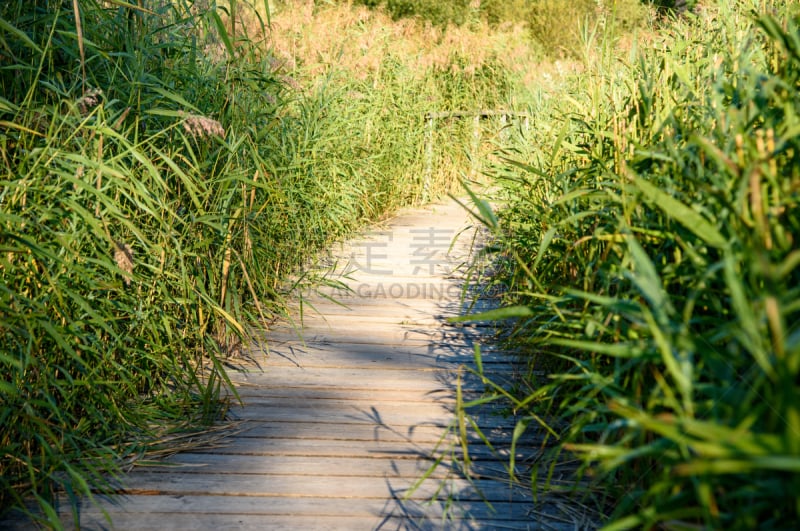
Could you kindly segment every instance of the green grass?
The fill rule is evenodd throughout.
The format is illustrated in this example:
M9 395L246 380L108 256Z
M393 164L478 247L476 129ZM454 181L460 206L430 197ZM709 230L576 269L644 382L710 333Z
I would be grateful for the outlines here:
M489 62L475 76L464 71L457 55L421 74L391 55L382 60L379 77L367 81L335 67L313 83L275 58L266 40L268 19L258 16L262 3L237 2L206 11L184 2L155 2L151 12L112 2L79 1L77 14L69 3L43 0L39 2L5 2L0 9L0 266L0 513L33 500L35 517L45 525L58 526L54 500L66 494L68 503L115 486L120 466L148 452L161 451L182 431L204 432L225 413L227 381L220 362L248 340L248 331L283 313L286 280L326 245L396 208L422 200L424 182L425 114L433 110L503 105L510 90L502 64ZM433 197L454 189L471 139L469 130L441 130L448 142L438 142L428 190Z
M700 14L672 20L650 35L652 42L622 57L600 41L602 33L586 33L587 65L586 71L536 99L534 133L525 145L506 150L493 175L503 188L496 200L503 204L495 232L502 248L497 279L510 286L505 316L517 318L508 341L527 365L529 374L506 399L532 425L545 424L557 433L550 464L575 456L582 460L583 482L610 529L669 527L788 529L800 523L800 305L799 203L800 199L800 21L794 4L770 1L722 6L704 5ZM547 469L535 469L531 479L545 478Z

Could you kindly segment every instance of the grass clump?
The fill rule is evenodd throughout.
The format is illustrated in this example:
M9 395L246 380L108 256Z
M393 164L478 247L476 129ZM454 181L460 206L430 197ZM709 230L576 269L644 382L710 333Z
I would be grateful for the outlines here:
M638 0L597 1L593 0L545 0L531 3L525 12L527 25L534 40L539 44L546 54L552 57L575 58L583 58L584 47L591 34L601 34L610 42L614 42L629 33L645 26L650 15L648 7Z
M608 528L692 527L788 529L800 523L800 341L800 257L796 248L800 230L800 135L800 19L795 5L781 2L760 2L754 12L737 3L719 7L703 6L698 16L675 20L648 38L654 40L624 58L601 46L580 76L562 81L558 95L541 94L534 113L541 118L527 146L504 153L508 163L495 168L504 207L496 231L504 247L501 278L510 288L504 316L518 317L509 338L529 367L529 375L518 382L513 405L531 425L541 418L558 436L555 455L579 455L598 510L609 515Z
M425 114L432 111L506 105L510 98L511 67L489 48L458 45L480 39L466 28L454 33L410 22L393 26L380 14L344 6L315 6L313 2L292 2L267 14L264 2L195 3L159 2L146 8L127 3L86 0L76 3L46 0L0 4L0 93L0 397L0 512L36 504L35 519L57 527L56 501L61 494L74 504L79 497L115 488L122 467L147 451L162 450L180 432L205 429L224 414L226 379L220 360L236 351L252 326L260 326L283 311L284 284L288 276L326 245L399 206L438 196L454 187L472 132L442 129L447 141L433 144L435 165L424 180Z

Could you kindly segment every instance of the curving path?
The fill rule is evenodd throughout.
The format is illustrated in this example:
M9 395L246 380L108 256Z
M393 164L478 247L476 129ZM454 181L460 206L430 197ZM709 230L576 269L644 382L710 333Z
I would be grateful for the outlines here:
M500 455L493 455L482 445L470 445L471 476L468 480L450 458L464 453L453 437L454 411L458 385L467 401L480 395L481 382L465 368L473 364L475 344L481 344L486 328L449 325L446 317L461 314L464 267L472 252L476 231L464 209L453 201L404 212L385 225L331 252L331 278L340 278L352 291L332 287L299 297L296 322L302 317L302 340L291 323L277 323L230 374L246 404L230 413L243 421L243 430L217 447L174 455L162 467L139 467L125 478L126 493L103 504L117 529L349 529L575 529L579 524L555 501L533 503L529 489L510 485L503 478L513 420L484 409L475 415L476 422L492 440ZM508 357L483 346L483 361L486 371L501 379L512 371ZM97 509L88 505L81 516L82 529L112 529ZM437 458L440 466L429 470Z

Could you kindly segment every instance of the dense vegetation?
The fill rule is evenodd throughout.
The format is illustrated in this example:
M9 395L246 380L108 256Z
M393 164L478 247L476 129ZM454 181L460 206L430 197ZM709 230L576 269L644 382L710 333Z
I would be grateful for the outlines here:
M495 152L498 215L476 197L480 212L499 238L495 277L507 290L505 316L517 318L506 339L529 369L513 388L499 392L530 430L544 422L556 435L551 471L576 454L582 458L587 499L612 527L792 528L800 521L800 379L800 252L796 250L800 229L800 19L792 2L777 0L716 3L568 0L155 1L136 4L114 0L19 0L0 3L0 512L34 499L40 520L54 522L53 495L59 490L70 499L112 486L113 474L148 451L176 449L184 432L206 430L225 410L223 361L255 327L282 313L287 279L327 244L402 205L421 202L451 191L468 167L473 133L464 122L443 120L431 138L425 136L425 115L432 111L506 108L532 112L534 126L527 141ZM531 470L532 489L546 477L546 467ZM427 168L429 139L435 168Z
M179 447L181 432L203 430L224 412L222 358L247 339L247 328L281 314L285 280L325 245L399 206L442 195L454 185L469 135L455 128L438 133L450 141L434 143L434 169L423 172L424 114L432 110L506 105L510 85L505 64L485 46L479 57L445 47L422 50L437 58L421 66L391 48L406 42L385 31L388 19L379 13L300 5L273 10L268 20L263 2L149 2L142 4L107 1L22 0L0 3L0 372L0 513L33 496L41 519L55 522L53 496L59 490L71 500L112 485L113 473L145 452ZM316 28L290 42L286 35L320 18L354 41L369 36L369 47L351 55L368 62L343 62L342 42ZM403 29L418 42L438 42L413 23ZM326 41L328 49L311 48Z
M535 98L536 127L524 146L503 152L506 160L494 169L503 205L496 217L479 201L486 223L494 228L501 245L499 281L509 286L506 308L493 315L517 318L507 340L529 369L513 393L499 393L532 429L545 422L558 436L549 463L553 467L577 454L584 462L582 485L601 514L610 514L609 528L795 529L800 523L800 137L800 14L792 1L705 3L693 15L667 21L624 57L598 33L587 35L582 73L554 81ZM547 468L532 470L532 483L546 479Z

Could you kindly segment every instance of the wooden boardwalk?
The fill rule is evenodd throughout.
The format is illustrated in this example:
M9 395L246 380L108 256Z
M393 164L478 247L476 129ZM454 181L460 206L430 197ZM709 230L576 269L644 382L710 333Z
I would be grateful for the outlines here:
M276 323L230 374L245 403L230 413L242 421L243 430L216 447L174 455L159 467L139 467L124 478L125 494L102 502L114 525L109 525L96 507L86 506L80 518L83 529L351 529L574 529L580 526L554 501L533 503L529 489L509 485L504 472L513 420L483 410L475 419L491 437L500 455L494 455L482 445L470 445L471 478L465 477L450 457L463 454L453 436L455 393L459 381L466 396L473 398L482 390L479 380L464 369L473 363L474 346L484 341L484 328L448 325L446 317L461 314L462 265L467 262L476 230L459 204L449 202L403 213L386 225L335 250L337 273L348 273L342 280L352 291L330 288L304 296L302 338L292 323ZM485 345L484 366L499 379L510 375L509 358ZM426 479L421 480L436 459L441 463Z

